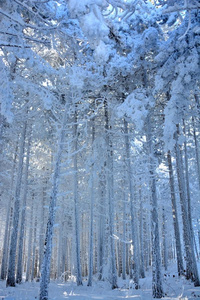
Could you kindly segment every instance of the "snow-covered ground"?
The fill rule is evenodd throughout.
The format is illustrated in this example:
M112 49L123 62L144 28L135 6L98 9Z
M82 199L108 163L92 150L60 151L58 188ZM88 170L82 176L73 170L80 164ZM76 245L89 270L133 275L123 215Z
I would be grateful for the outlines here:
M52 300L56 299L57 300L67 299L72 300L120 300L124 299L137 300L152 300L151 292L151 273L147 273L145 278L140 280L140 290L135 290L128 280L119 280L119 289L111 290L109 282L93 282L93 287L87 287L87 283L86 280L82 286L77 287L75 282L72 281L65 283L59 281L50 283L49 292L49 299ZM187 281L184 277L178 278L177 273L172 270L176 267L171 265L170 272L163 272L163 286L166 300L192 300L200 298L200 287L194 287L192 283ZM38 299L39 289L39 282L23 283L14 287L16 288L10 287L6 288L6 284L5 281L0 281L0 300L31 300Z

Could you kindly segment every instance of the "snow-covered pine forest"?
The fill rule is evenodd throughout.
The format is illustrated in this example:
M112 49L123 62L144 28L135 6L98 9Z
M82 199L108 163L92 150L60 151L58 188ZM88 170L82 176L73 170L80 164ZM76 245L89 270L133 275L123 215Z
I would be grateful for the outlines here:
M17 297L18 292L29 287L38 292L33 299L46 300L70 298L76 299L75 294L64 292L62 298L58 295L49 296L49 283L52 290L71 285L75 289L75 281L81 299L146 299L168 297L166 280L172 277L171 269L179 285L189 285L193 293L200 284L198 265L200 253L200 89L200 4L197 0L0 0L0 207L0 293L7 299L32 299L31 294ZM88 298L91 285L100 296L98 283L110 292L109 296ZM141 289L148 291L148 296L141 296ZM127 289L128 294L119 294L123 287ZM173 299L184 299L175 292ZM11 291L14 298L5 297ZM193 297L200 297L200 292Z

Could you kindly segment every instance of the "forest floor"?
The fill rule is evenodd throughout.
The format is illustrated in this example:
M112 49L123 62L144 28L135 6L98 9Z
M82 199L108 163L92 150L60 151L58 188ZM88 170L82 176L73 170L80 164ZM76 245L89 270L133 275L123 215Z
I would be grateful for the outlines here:
M146 272L146 278L140 280L140 290L135 290L131 285L130 280L123 280L119 279L118 283L119 287L118 289L111 290L109 282L105 281L94 281L92 287L87 287L87 281L84 282L82 286L77 287L75 282L73 280L65 283L60 281L51 282L49 288L49 300L61 300L65 299L74 300L121 300L125 299L136 300L152 300L151 279L151 272ZM168 272L163 272L163 287L165 295L165 300L194 300L198 298L200 299L200 287L194 287L194 284L182 277L179 278L174 270L176 266L175 265L170 267ZM39 282L26 282L15 286L17 287L8 287L7 289L5 281L0 281L0 300L31 300L38 299L39 291Z

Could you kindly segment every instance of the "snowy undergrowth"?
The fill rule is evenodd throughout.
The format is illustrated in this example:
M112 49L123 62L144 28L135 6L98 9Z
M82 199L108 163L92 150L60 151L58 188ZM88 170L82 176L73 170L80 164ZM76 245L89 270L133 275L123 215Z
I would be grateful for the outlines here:
M49 290L49 299L52 300L56 299L57 300L67 299L76 300L120 300L125 299L140 300L138 299L147 300L152 300L151 292L151 272L146 272L146 278L140 280L140 290L135 290L130 280L118 279L119 289L111 290L109 282L105 281L94 281L92 287L87 287L87 281L84 282L82 286L77 287L75 282L71 281L64 283L60 281L50 283ZM163 285L165 293L165 300L194 300L200 297L200 287L194 287L193 283L187 280L183 277L179 278L177 272L175 271L176 267L175 265L170 267L170 271L166 272L163 271ZM39 282L26 282L16 286L17 287L10 287L6 288L6 281L0 281L0 300L29 300L38 299L39 291Z

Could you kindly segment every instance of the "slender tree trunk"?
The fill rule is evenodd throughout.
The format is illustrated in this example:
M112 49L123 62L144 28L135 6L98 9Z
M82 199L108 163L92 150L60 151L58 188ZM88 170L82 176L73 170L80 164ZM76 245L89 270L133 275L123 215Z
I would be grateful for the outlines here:
M191 200L190 193L189 178L188 161L188 156L186 140L186 131L185 122L183 118L183 130L185 137L184 146L184 150L185 166L185 172L186 186L187 196L188 212L188 216L191 232L191 233L194 239L194 235L192 225L191 207Z
M116 264L115 251L113 235L114 231L114 205L113 184L113 156L112 143L110 137L110 129L108 111L107 103L106 101L104 102L105 116L106 125L105 123L106 134L107 152L107 176L108 196L108 202L109 218L108 223L109 221L109 232L110 252L111 258L110 256L111 262L111 283L112 289L114 289L118 287L117 282L117 275Z
M168 257L167 240L166 223L166 221L165 210L163 206L162 222L162 227L163 243L163 263L165 270L166 272L168 268Z
M126 194L124 189L123 191L123 233L122 250L122 279L125 280L126 278Z
M132 173L131 164L130 149L130 145L128 133L128 125L126 120L124 118L124 122L125 142L126 151L127 165L127 171L129 175L129 184L130 200L130 204L131 224L131 237L133 249L133 278L136 290L137 289L139 288L139 269L138 261L139 253L138 255L137 235L136 215L134 205L133 183L132 182L133 179L131 175Z
M191 204L191 195L190 191L189 176L188 156L188 155L186 139L186 130L185 121L183 118L183 131L185 136L184 147L184 152L185 168L185 172L186 186L187 196L188 212L188 216L190 227L192 238L193 238L194 248L196 250L196 244L193 227L192 222ZM196 251L196 252L198 258L198 251Z
M29 137L27 148L26 161L25 171L24 178L24 191L23 198L22 211L20 229L19 239L18 250L18 257L17 270L16 281L17 283L21 283L22 279L23 258L23 253L24 235L25 222L26 210L26 204L28 188L28 172L29 164L30 146L30 140L31 138Z
M150 246L150 240L152 240L148 237L150 237L149 222L147 220L147 212L145 215L144 221L145 219L144 224L144 239L146 242L144 244L144 258L145 270L148 271L150 264L150 250L148 249L152 248Z
M194 251L194 243L193 238L191 234L191 229L189 221L188 212L188 207L187 203L185 187L185 183L183 171L183 167L182 154L180 148L178 144L178 140L179 128L177 124L176 143L176 161L177 171L179 190L181 206L182 213L183 227L183 232L184 242L186 254L186 275L187 279L192 279L194 282L195 286L199 286L200 284L197 267Z
M58 236L59 234L58 238L58 242L57 257L57 278L59 279L61 276L61 271L62 273L61 266L62 266L61 261L62 254L63 248L63 243L64 231L63 233L64 225L63 219L64 215L64 204L62 207L61 216L61 220L63 220L59 223ZM64 196L63 198L63 204L64 202ZM65 262L64 265L65 267ZM66 252L66 249L65 250Z
M197 172L198 178L199 188L200 190L200 163L199 152L198 148L199 150L198 144L196 131L194 117L192 117L193 134L195 144L195 148L196 162Z
M2 257L1 270L1 279L4 280L6 279L7 273L7 268L8 254L8 250L10 234L10 222L12 218L11 219L13 197L13 193L12 193L14 185L14 179L16 164L17 156L18 144L16 147L15 153L12 170L12 174L10 190L11 192L7 209L6 221L5 228L4 238L3 249Z
M74 166L73 165L74 171L74 189L73 187L74 195L74 208L75 228L75 244L76 264L76 281L78 286L83 284L82 283L82 277L81 262L80 241L80 220L79 205L78 184L78 164L77 160L78 142L78 133L77 128L78 130L77 117L77 113L76 108L75 106L74 119L73 131L74 145L74 158L73 162Z
M143 232L143 209L141 193L141 187L139 189L140 206L140 274L141 278L145 278L144 259L144 249ZM141 183L139 184L141 185Z
M173 222L175 237L176 249L177 263L177 267L179 275L183 275L184 274L184 270L182 253L180 235L180 233L178 221L178 214L177 210L175 194L174 181L173 169L172 166L171 155L170 151L168 151L167 158L168 162L169 174L169 180L171 195L172 208Z
M121 247L121 242L120 238L118 238L115 244L116 244L116 251L117 267L118 277L122 276L121 275L121 249L120 245ZM115 216L116 222L116 228L117 236L120 236L120 232L119 227L120 229L120 223L119 218L117 212L116 214L116 218Z
M30 224L29 230L28 247L27 263L26 268L26 281L29 281L30 275L31 256L32 244L32 240L33 224L33 216L34 202L35 198L34 200L34 194L33 192L32 199L31 209Z
M33 281L34 280L35 270L36 253L36 248L37 232L37 214L35 214L34 232L33 239L33 244L32 259L31 277L31 281Z
M24 154L25 144L26 133L27 123L26 120L23 124L23 126L20 145L20 149L18 167L17 177L16 184L15 196L14 209L13 226L10 245L9 258L8 275L6 285L9 286L15 286L15 274L16 254L17 243L18 229L19 218L20 206L20 195L22 179Z
M66 102L65 109L63 118L62 127L60 132L60 136L58 145L57 154L55 162L55 169L53 175L52 185L52 189L50 199L49 213L46 232L43 261L42 266L41 272L40 287L40 294L39 299L42 300L48 300L48 287L50 276L50 268L52 251L52 247L53 229L55 217L55 209L57 200L58 188L58 183L60 172L60 166L63 148L65 133L65 126L67 119L68 107L67 100Z
M104 167L101 171L99 175L99 180L100 198L100 202L99 221L99 226L98 245L98 272L99 274L98 279L101 280L103 279L104 258L105 252L105 195L106 187L105 168L105 164Z
M157 199L156 180L154 154L152 141L151 124L150 116L148 116L147 119L147 135L149 155L149 165L150 183L151 203L152 207L151 212L151 220L152 242L152 289L153 297L156 298L162 298L163 296L163 291L161 275L161 268L160 245L159 231L158 216L158 208Z
M92 162L91 171L91 176L90 183L91 187L90 203L90 239L89 258L89 269L88 284L86 285L91 286L92 286L93 265L93 229L94 207L94 162ZM95 135L95 125L93 120L92 131L92 142L93 154L92 154L94 157L94 150L93 146Z
M39 271L38 278L40 278L42 265L44 250L44 242L45 238L44 225L45 211L44 211L46 196L47 198L47 180L46 178L44 183L43 181L42 194L41 212L40 232L39 239Z

